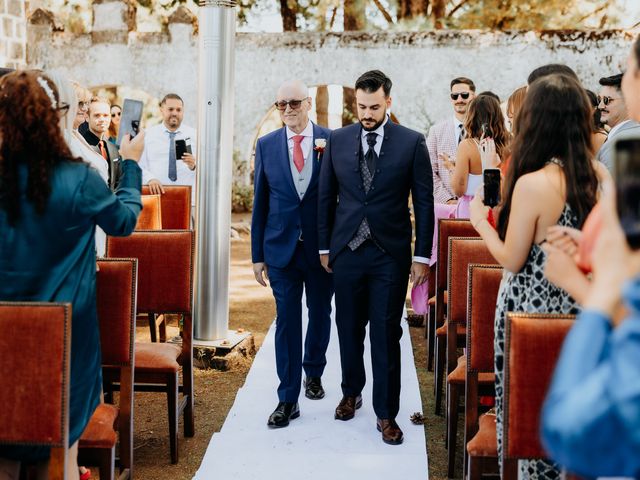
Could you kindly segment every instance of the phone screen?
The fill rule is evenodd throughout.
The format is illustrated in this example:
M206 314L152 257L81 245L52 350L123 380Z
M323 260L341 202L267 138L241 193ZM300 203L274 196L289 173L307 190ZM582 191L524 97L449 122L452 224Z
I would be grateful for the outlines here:
M117 140L117 144L120 145L123 137L127 134L130 134L132 139L139 131L143 107L143 103L141 101L129 99L125 99L123 105L121 120Z
M484 204L490 207L494 207L500 203L500 195L501 173L499 169L485 169L483 173L484 191Z
M640 249L640 139L621 139L616 142L615 147L614 169L617 195L617 209L620 221L629 245L633 249Z

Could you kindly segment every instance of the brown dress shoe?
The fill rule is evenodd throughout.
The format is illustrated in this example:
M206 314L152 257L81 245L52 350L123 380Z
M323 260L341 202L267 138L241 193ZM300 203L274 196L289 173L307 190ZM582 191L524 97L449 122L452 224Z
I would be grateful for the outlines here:
M384 443L391 445L400 445L403 441L403 433L394 419L377 419L377 430L382 433L382 439Z
M335 411L335 419L346 421L352 419L355 414L355 410L360 408L362 405L362 397L363 396L359 395L355 397L351 396L344 396L337 407Z

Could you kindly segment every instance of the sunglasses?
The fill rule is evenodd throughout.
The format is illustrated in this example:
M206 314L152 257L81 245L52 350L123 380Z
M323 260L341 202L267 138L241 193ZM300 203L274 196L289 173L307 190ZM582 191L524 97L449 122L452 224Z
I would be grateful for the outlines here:
M602 97L598 96L597 99L598 105L602 102L605 106L610 105L608 104L615 100L620 98L622 97L616 97L604 96Z
M274 104L277 110L281 111L285 111L287 107L287 105L291 107L292 111L293 110L299 109L302 103L302 102L307 99L303 99L299 100L279 101L276 101Z
M111 113L111 118L115 118L116 116L120 117L121 116L121 112L113 112L115 113Z
M463 99L465 99L465 100L469 98L470 94L469 92L461 92L459 93L451 93L450 95L451 99L455 101L457 100L459 96Z

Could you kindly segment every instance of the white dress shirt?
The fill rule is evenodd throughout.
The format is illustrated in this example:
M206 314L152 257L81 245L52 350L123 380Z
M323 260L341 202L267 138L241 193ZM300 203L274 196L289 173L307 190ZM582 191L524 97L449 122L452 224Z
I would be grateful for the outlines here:
M386 124L389 120L388 115L384 122L376 129L372 131L369 131L362 129L361 134L361 142L363 151L365 154L369 150L369 146L367 142L367 134L371 133L375 133L377 135L376 139L376 143L373 148L379 158L384 135L384 128ZM429 258L417 256L413 256L413 261L417 263L429 264ZM322 254L328 254L331 252L328 250L320 250L319 253Z
M175 182L168 177L169 160L170 132L163 123L147 128L145 135L144 149L139 162L139 166L142 170L142 180L145 184L154 179L159 181L164 185L190 185L192 194L192 205L195 205L195 184L196 174L195 170L190 170L186 163L180 159L176 159L176 168L177 178ZM196 132L192 127L182 124L176 131L175 140L181 139L185 140L187 145L191 145L191 149L194 155L197 147Z

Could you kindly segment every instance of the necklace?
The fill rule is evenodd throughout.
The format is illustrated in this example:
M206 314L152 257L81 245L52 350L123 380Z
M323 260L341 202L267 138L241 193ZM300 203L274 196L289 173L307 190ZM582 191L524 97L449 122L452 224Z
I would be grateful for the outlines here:
M552 157L552 158L548 160L545 164L545 166L550 164L554 164L562 168L564 166L564 162L560 159L556 157Z

